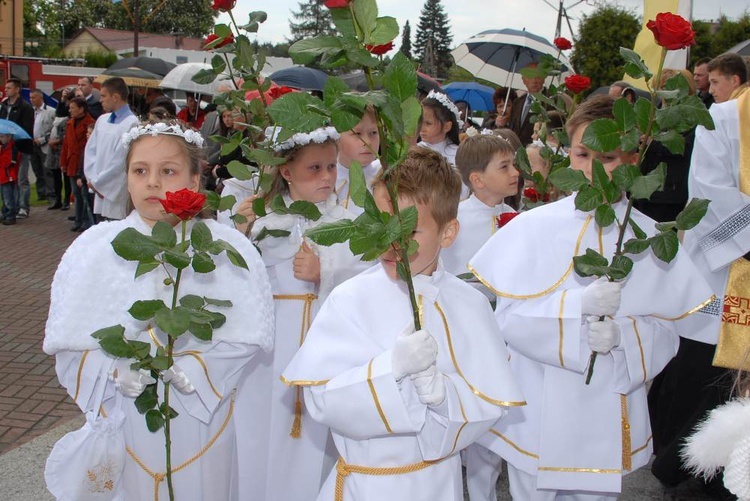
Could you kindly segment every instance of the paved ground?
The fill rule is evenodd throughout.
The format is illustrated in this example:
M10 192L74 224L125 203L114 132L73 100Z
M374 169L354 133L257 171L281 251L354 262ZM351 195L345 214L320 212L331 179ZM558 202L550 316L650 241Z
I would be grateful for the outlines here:
M0 501L44 501L53 499L45 488L43 476L44 464L54 443L64 434L82 426L83 416L57 382L52 358L42 353L41 346L49 302L49 288L57 263L67 247L78 234L68 231L71 224L65 219L71 212L51 211L38 207L33 209L31 217L11 227L0 226L0 282L3 292L0 312L0 446ZM701 493L696 485L688 485L673 491L664 489L646 467L626 477L620 501L702 501L712 499ZM508 501L507 480L503 477L499 486L499 501Z

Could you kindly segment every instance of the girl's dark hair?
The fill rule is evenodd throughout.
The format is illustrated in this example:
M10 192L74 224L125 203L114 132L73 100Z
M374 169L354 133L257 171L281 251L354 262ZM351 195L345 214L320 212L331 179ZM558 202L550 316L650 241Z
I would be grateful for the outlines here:
M452 111L445 107L441 102L434 98L425 98L422 102L422 106L432 109L438 121L442 125L449 122L453 125L446 135L447 139L455 145L459 145L460 141L459 136L460 128L458 124L457 118ZM445 99L449 99L447 94Z
M172 100L166 96L159 96L152 101L149 111L150 113L154 108L159 107L168 113L168 116L164 118L175 118L177 114L176 106Z
M517 97L516 91L511 88L509 93L507 88L497 87L494 92L492 98L494 106L497 107L500 102L506 101L506 96L509 103L515 100Z

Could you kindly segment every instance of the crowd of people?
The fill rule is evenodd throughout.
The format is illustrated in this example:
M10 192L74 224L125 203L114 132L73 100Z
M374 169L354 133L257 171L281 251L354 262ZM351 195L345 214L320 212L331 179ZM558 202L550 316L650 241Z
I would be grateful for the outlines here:
M544 90L544 78L524 78L525 94L499 87L493 97L496 108L478 129L465 126L466 112L439 90L423 94L419 135L403 163L385 174L377 157L381 140L372 108L349 132L326 127L276 143L272 188L258 194L254 182L233 179L226 166L242 152L223 155L211 136L245 132L242 117L232 109L202 109L194 95L180 112L159 92L146 92L141 122L129 104L129 89L121 78L108 78L97 92L86 77L65 91L57 110L45 106L40 92L32 89L30 105L20 98L20 81L8 79L0 116L20 124L33 138L31 146L0 135L3 225L29 216L29 168L37 178L36 191L54 211L76 204L71 231L86 231L67 251L54 278L44 350L56 356L58 378L83 411L125 412L123 434L129 453L118 487L128 500L165 495L163 444L153 438L131 400L157 380L104 353L89 334L116 321L135 330L132 336L157 348L165 345L166 335L146 322L134 321L127 311L132 300L167 296L162 282L132 277L136 264L117 258L108 242L126 227L148 234L156 221L178 222L157 203L168 191L209 189L235 195L237 203L210 222L211 232L235 246L249 266L241 272L217 257L217 276L208 280L191 271L183 276L189 290L206 297L232 297L225 324L210 341L182 340L170 376L178 403L173 436L178 499L359 500L463 499L462 464L471 501L494 501L503 460L507 466L514 500L616 500L623 476L647 464L655 452L653 474L670 487L690 478L679 452L684 439L707 412L731 397L731 373L712 365L728 283L737 297L748 297L745 265L750 251L748 208L748 160L740 134L750 107L745 60L728 53L681 71L717 122L715 131L700 127L685 133L686 151L678 156L654 143L640 166L645 173L667 163L665 190L637 203L633 218L651 236L655 221L672 221L692 196L712 199L707 217L685 237L685 248L670 265L642 257L625 283L597 280L572 273L572 258L588 247L613 255L618 237L616 227L598 228L591 215L576 210L572 195L553 190L544 207L527 208L520 195L526 183L515 166L518 149L525 148L533 170L546 176L550 166L539 150L551 144L591 180L593 159L599 159L608 173L621 164L638 163L633 151L595 152L582 143L583 132L595 119L612 117L615 99L633 99L636 91L625 82L614 82L605 94L589 96L569 117L553 111L543 133L531 114L534 97ZM410 260L422 328L415 329L407 291L397 272L399 255L391 249L374 261L361 261L345 243L323 248L309 240L304 232L321 224L356 218L364 210L351 201L349 169L356 160L362 166L368 190L380 210L392 212L386 183L398 184L400 207L416 206L418 217L413 236L420 246ZM287 202L308 201L322 213L315 221L289 213L255 214L258 197L268 206L278 194ZM590 352L599 354L592 384L583 384ZM555 144L551 130L564 128L571 144ZM472 272L474 286L454 276ZM625 195L613 208L622 217Z

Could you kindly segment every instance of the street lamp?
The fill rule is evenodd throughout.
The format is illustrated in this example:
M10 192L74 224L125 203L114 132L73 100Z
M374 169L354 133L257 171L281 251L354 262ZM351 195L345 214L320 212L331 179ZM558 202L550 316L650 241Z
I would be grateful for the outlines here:
M26 48L26 51L32 55L36 53L39 46L39 42L37 41L30 41L26 40L24 44Z

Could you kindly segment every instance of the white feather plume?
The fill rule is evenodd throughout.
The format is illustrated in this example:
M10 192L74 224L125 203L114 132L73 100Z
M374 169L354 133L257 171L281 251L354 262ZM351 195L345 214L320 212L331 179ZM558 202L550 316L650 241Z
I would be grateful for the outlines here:
M721 469L727 465L734 450L750 432L750 398L737 398L711 411L707 419L700 423L693 434L687 438L681 453L687 468L697 475L701 475L708 479L713 478Z

